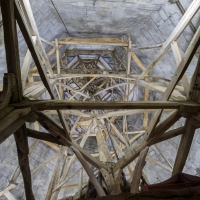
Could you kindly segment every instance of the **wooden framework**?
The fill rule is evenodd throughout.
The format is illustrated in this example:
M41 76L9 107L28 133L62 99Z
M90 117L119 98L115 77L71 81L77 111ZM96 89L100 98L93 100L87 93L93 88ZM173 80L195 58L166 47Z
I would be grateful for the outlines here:
M134 45L130 38L127 42L120 38L65 38L61 40L56 39L52 43L41 38L36 26L29 2L25 0L20 0L20 7L18 0L1 1L1 7L4 24L4 38L8 73L4 75L3 89L0 93L0 144L12 134L14 135L18 152L19 165L23 178L17 185L10 185L0 192L0 197L4 195L9 199L15 199L10 192L24 182L26 198L30 200L34 199L31 177L40 171L50 161L57 158L52 178L46 195L45 200L57 199L59 192L67 181L77 174L79 170L69 178L66 178L72 165L77 158L82 165L80 169L80 180L78 184L78 192L73 199L79 198L85 191L82 187L83 181L83 168L88 175L99 196L106 196L105 192L88 164L98 168L104 178L104 184L109 194L116 194L121 192L120 185L126 184L121 179L122 169L127 167L130 173L134 172L131 192L137 193L145 158L166 170L170 171L173 175L182 171L188 155L195 131L199 126L199 114L200 109L199 90L199 80L200 58L190 85L185 73L200 44L200 27L196 32L182 59L176 42L178 38L199 9L200 5L198 0L194 0L177 26L164 44L148 47L143 47L139 49L162 47L150 65L146 68L134 52ZM178 135L182 136L174 167L164 165L147 156L148 147L162 141L172 138ZM34 148L29 149L27 139L29 137L39 139L59 153L31 172L28 158ZM171 47L176 60L177 68L175 73L171 80L148 74L156 64L168 51ZM59 49L65 44L119 46L125 49L127 57L126 65L115 55L115 51L105 50L66 50L66 57L62 57ZM28 46L27 52L21 72L20 67L16 24L16 20ZM128 131L127 116L143 113L143 131ZM83 148L88 137L96 136L99 153L91 155ZM138 85L144 87L144 101L135 102L131 99ZM185 126L173 130L167 131L175 122L179 120L182 116L186 118ZM149 90L160 93L162 97L161 101L149 101ZM142 72L141 74L131 74L131 59L135 62ZM118 117L122 117L123 132L121 133L114 122ZM108 138L112 141L115 151L110 151L105 143ZM48 57L56 53L56 65L52 67ZM45 92L50 96L52 100L37 100ZM51 114L59 118L61 126L44 113ZM52 50L46 54L42 42L52 46ZM164 121L160 121L160 117L163 112L170 113ZM69 64L67 59L69 55L74 55L76 59ZM106 62L104 58L105 53L109 55L112 65ZM26 126L26 122L34 123L35 131ZM13 180L16 180L20 172L17 168L13 175ZM152 120L148 123L148 112L154 112ZM66 152L68 147L75 153L70 157ZM43 126L49 133L40 132L38 126ZM81 58L81 55L92 55L96 58ZM41 81L34 81L33 76L41 77ZM157 80L163 80L165 83L151 81L152 77ZM30 69L30 64L33 60L36 66ZM76 121L72 122L69 116L75 116ZM134 160L140 155L136 167ZM80 145L76 144L77 139L81 139ZM67 157L71 159L65 167ZM119 154L119 161L113 161ZM131 140L126 136L133 134ZM60 166L64 158L63 168ZM47 72L43 69L45 64ZM80 134L74 134L77 130ZM128 151L124 154L123 149ZM60 167L64 170L59 171Z

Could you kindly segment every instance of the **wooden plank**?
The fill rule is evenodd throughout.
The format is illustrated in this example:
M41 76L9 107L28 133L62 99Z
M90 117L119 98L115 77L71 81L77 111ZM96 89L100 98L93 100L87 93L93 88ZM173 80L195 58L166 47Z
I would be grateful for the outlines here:
M17 109L22 108L31 107L33 111L34 111L40 110L38 111L46 110L60 110L65 109L74 110L101 109L99 110L105 109L103 110L112 109L180 109L181 107L181 111L192 112L198 112L200 107L200 104L189 101L171 102L173 101L151 101L147 102L141 101L127 101L105 102L89 102L75 101L55 100L31 100L27 101L24 101L19 104L10 104L10 106L14 107Z
M43 38L40 37L40 40L45 43L48 44L54 48L55 48L55 45L48 41Z
M28 73L31 62L32 59L31 54L29 50L28 49L25 57L24 62L22 66L21 72L22 82L22 89L26 88L25 87L25 85L28 75Z
M67 37L69 38L65 38L65 40L59 41L59 45L71 44L84 45L100 45L105 46L103 45L110 46L128 46L123 40L122 38L77 38ZM134 44L131 45L134 46Z
M74 54L80 55L81 54L90 54L88 55L95 54L111 54L115 51L113 50L84 50L86 49L80 50L68 50L68 48L65 52L69 55L67 56Z
M144 112L143 119L143 129L147 129L148 123L148 112ZM144 90L144 101L148 101L149 99L149 89L145 87ZM144 80L148 82L150 80L147 78Z
M38 71L43 82L52 99L55 99L55 94L54 96L53 90L51 86L48 78L47 77L42 64L36 50L29 32L24 21L22 14L20 11L19 4L18 6L18 1L15 0L15 16L21 31L27 44L30 51L37 67L38 67ZM70 139L68 135L66 123L62 114L59 110L58 113L60 120L65 132L65 136L69 139Z
M98 120L97 121L94 117L94 121L96 124L95 131L98 148L99 154L99 160L105 163L108 162L112 162L112 159L104 138L103 135L101 128L100 128Z
M83 168L81 168L79 174L80 172L79 176L78 189L78 191L79 195L77 196L81 197L82 195L83 179Z
M184 134L182 134L181 140L179 146L179 147L175 161L174 167L173 170L172 176L176 175L177 173L181 173L183 169L188 156L195 132L196 128L196 121L195 119L191 117L192 118L187 119L185 125L185 130Z
M199 27L193 38L188 47L183 58L175 72L162 98L162 101L165 101L169 99L176 85L180 80L185 72L191 61L196 51L199 46L200 42L200 27ZM148 140L153 137L152 133L163 111L164 110L158 110L154 115L148 128L146 137L147 135Z
M178 45L176 41L173 41L171 45L172 49L175 59L177 65L178 67L182 59L181 56L180 51ZM188 96L189 88L189 83L188 79L186 75L186 74L185 72L182 78L182 82L186 96Z
M152 62L142 73L138 78L139 79L143 79L145 75L149 73L149 72L156 64L165 54L170 48L171 43L174 41L176 41L187 26L189 24L193 17L199 9L200 7L199 0L193 0L193 1L183 16L176 27L165 42L164 41L163 45L158 53L157 53Z
M179 127L179 128L168 131L162 134L156 142L157 143L162 142L166 140L170 139L179 135L183 134L185 129L184 127Z
M132 194L137 193L139 192L140 178L141 180L142 172L143 168L144 168L146 156L148 152L149 148L150 147L145 147L145 149L140 152L140 156L139 157L134 171L133 180L131 185L131 189L130 191Z
M29 165L29 161L28 157L29 151L28 143L26 130L26 126L25 124L20 128L18 129L14 135L17 148L18 158L19 164L22 174L24 182L25 193L26 199L34 200L35 199L32 191L32 187L31 174Z

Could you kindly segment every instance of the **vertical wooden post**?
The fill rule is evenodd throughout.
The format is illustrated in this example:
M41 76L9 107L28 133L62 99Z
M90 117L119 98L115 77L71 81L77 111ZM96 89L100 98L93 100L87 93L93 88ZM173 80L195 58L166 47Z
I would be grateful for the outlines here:
M17 36L16 23L14 9L14 0L5 0L7 1L1 0L1 7L3 23L4 35L4 40L6 53L7 69L8 73L13 73L15 74L16 82L17 93L15 99L16 97L16 101L20 102L22 99L22 91L21 78L20 63L19 59L18 40Z
M74 147L70 147L74 152L80 162L88 175L90 179L90 180L94 186L99 196L99 197L106 196L106 195L102 187L99 183L93 172L86 161L78 150Z
M148 123L148 112L144 112L143 127L145 129L147 129ZM144 101L148 101L149 99L149 89L145 87L144 90ZM149 81L149 79L147 78L144 80Z
M181 173L183 169L188 156L193 139L195 133L196 127L196 119L195 119L191 117L192 118L190 118L186 120L185 129L185 133L182 134L180 143L176 158L173 171L172 174L172 176L178 174L176 173Z
M23 97L21 79L21 74L19 57L18 42L16 26L15 13L15 9L14 11L15 4L14 0L1 0L0 2L1 4L2 16L4 23L3 22L4 28L4 40L5 42L6 56L8 73L12 73L15 75L16 83L16 87L15 91L12 95L12 97L11 101L14 102L19 102L21 101ZM28 157L29 151L27 136L26 131L26 126L25 124L20 128L18 130L14 135L16 143L17 148L19 165L23 176L26 199L33 200L34 200L34 197L32 191L32 187L31 176Z
M138 159L134 172L133 179L131 187L131 193L133 193L133 194L138 192L139 191L139 187L140 181L142 175L142 171L145 164L145 159L149 149L149 147L146 147L146 148L142 150Z
M24 185L26 197L27 200L33 200L35 199L33 194L32 191L32 187L31 174L29 164L29 157L28 159L29 151L28 142L26 130L26 126L25 124L20 128L18 130L14 135L16 143L17 148L19 165L21 170L24 182Z
M99 153L99 157L100 161L105 162L112 162L112 159L109 151L104 139L102 131L97 120L95 118L94 121L95 121L97 125L95 129L96 136L98 147Z
M79 197L83 196L82 195L83 179L83 168L81 168L79 172L79 180L78 187Z

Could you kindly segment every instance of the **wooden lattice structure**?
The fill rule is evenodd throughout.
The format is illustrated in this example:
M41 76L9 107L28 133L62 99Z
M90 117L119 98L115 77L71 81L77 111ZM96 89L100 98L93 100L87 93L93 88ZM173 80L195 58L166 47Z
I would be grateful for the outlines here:
M134 180L131 186L131 193L138 192L140 180L146 158L161 166L166 167L148 157L147 153L150 146L178 135L182 135L175 163L172 170L172 176L182 171L188 155L195 131L199 126L199 116L200 106L199 93L200 78L199 80L200 58L190 84L185 73L200 44L200 27L196 32L183 57L181 58L178 46L176 41L199 9L200 1L194 0L175 29L163 44L141 48L161 48L149 66L145 67L134 52L134 45L130 39L126 41L120 38L65 38L59 41L48 42L40 37L28 0L1 0L1 6L3 21L7 66L7 72L4 76L3 89L0 93L0 143L4 141L13 133L16 143L20 168L24 179L18 185L24 184L26 199L34 200L31 178L49 162L54 159L58 158L47 194L45 199L57 199L61 187L67 180L65 179L71 166L77 157L82 166L76 173L80 173L79 190L74 199L80 197L82 193L82 176L84 168L99 196L107 195L88 164L99 169L104 178L105 186L109 194L116 194L121 192L121 187L124 183L122 172L123 168L128 167L130 173L133 173ZM58 151L57 155L51 158L32 172L30 171L28 155L33 151L34 143L29 151L27 136L42 140L47 144ZM151 82L153 75L149 75L150 71L163 56L171 49L178 65L172 79L162 84L158 82ZM119 46L125 49L127 53L127 59L126 66L115 54L114 50L66 50L63 58L58 50L66 44L113 46ZM143 126L144 130L134 132L135 136L129 140L127 135L133 133L128 132L126 116L144 112ZM28 46L28 50L22 68L20 68L16 22L18 24ZM90 135L96 136L99 153L92 155L82 148ZM59 177L60 161L63 155L67 156L66 149L71 149L74 153L68 165ZM144 86L144 101L130 101L130 97L138 85ZM109 135L120 158L115 164L112 159L116 157L116 152L109 152L105 140ZM149 101L149 90L162 93L162 101ZM167 131L176 121L185 116L186 121L184 126L173 130ZM123 116L123 135L113 123L118 116ZM105 64L101 55L108 54L113 61L114 70ZM0 192L0 196L10 197L10 191L18 186L11 184L4 190ZM142 72L141 74L131 74L131 59L135 62ZM45 91L49 93L51 100L37 100ZM47 116L47 114L59 115L60 125ZM56 53L56 65L52 67L48 57ZM160 117L165 108L170 113L164 121L160 121ZM42 41L53 47L48 53L45 52ZM148 112L155 111L153 117L148 126ZM70 63L66 62L69 55L75 55L76 59ZM96 55L95 59L84 59L82 55ZM26 127L26 122L34 123L35 130ZM74 124L66 116L72 115L77 116ZM46 129L48 133L40 132L38 123ZM135 145L130 144L142 135L141 140ZM73 133L77 127L81 130L79 135ZM36 66L30 69L32 58ZM40 77L42 81L36 81L35 77ZM133 161L139 156L137 164ZM81 139L80 145L75 141ZM126 155L122 149L127 149ZM158 79L164 78L154 76ZM20 172L16 170L15 175ZM93 134L89 133L94 130Z

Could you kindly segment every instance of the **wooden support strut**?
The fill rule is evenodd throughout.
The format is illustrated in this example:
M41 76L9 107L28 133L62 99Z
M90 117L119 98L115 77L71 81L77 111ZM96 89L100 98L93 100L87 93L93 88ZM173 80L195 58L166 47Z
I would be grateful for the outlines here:
M93 172L85 160L81 154L75 147L71 146L70 148L73 150L76 155L78 159L81 163L83 167L87 173L90 179L90 180L94 186L99 196L99 197L106 196L106 195L101 185L100 185Z
M131 187L131 191L129 191L133 194L138 192L139 191L139 187L140 181L142 175L142 171L144 167L145 163L145 159L149 149L148 145L145 149L140 152L140 155L137 162L134 172L133 179Z
M16 108L16 109L30 107L33 111L54 110L61 110L65 109L72 110L70 109L79 110L85 109L83 110L92 109L101 109L99 110L105 109L103 110L112 109L180 109L182 113L183 112L198 112L200 108L200 104L190 101L182 101L178 102L172 101L153 101L149 102L143 101L137 101L131 102L133 101L105 102L91 102L75 101L55 100L32 100L28 101L24 101L18 104L10 104L10 106L12 106Z
M12 73L15 75L16 87L12 95L10 102L20 102L23 98L21 79L20 63L19 58L18 40L17 36L16 19L15 21L16 13L15 4L14 0L10 0L6 1L0 0L1 6L2 16L4 23L3 22L4 29L4 38L6 53L7 69L8 73ZM15 131L14 135L17 148L19 165L22 173L24 184L26 199L34 200L34 196L32 191L32 187L31 176L28 157L29 151L28 142L26 132L26 128L25 121L27 120L21 119L17 119L21 122L14 120L15 126L6 127L2 132L1 130L1 135L6 134L6 138Z
M196 126L197 120L191 117L190 118L186 120L184 133L182 135L178 150L177 155L176 157L174 166L172 176L178 174L176 173L181 173L183 169L188 156L195 132L196 128L197 128Z

